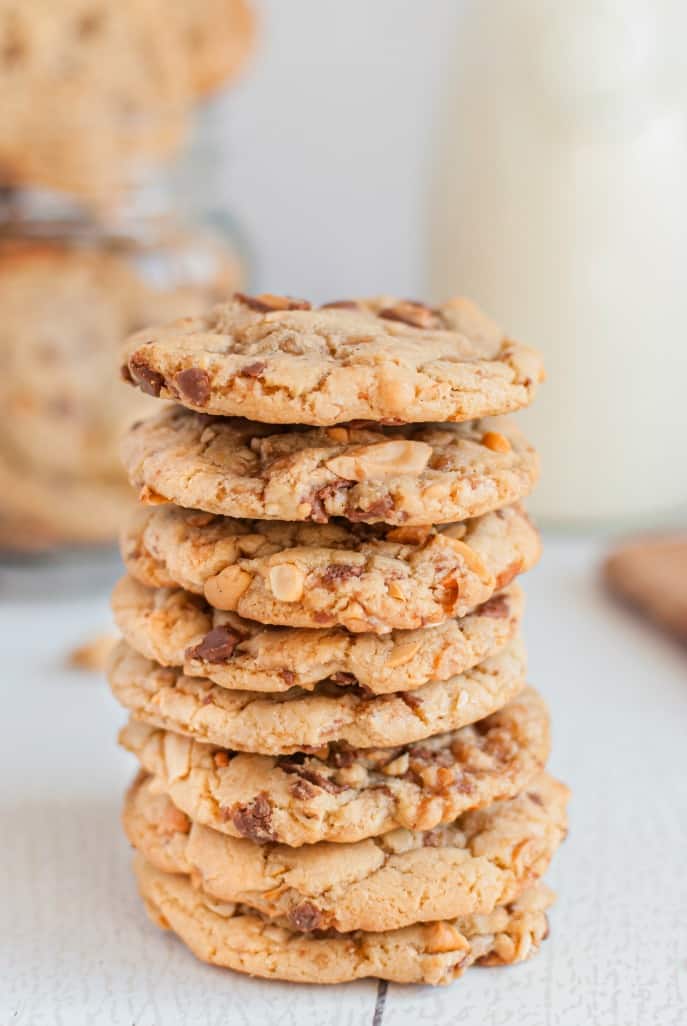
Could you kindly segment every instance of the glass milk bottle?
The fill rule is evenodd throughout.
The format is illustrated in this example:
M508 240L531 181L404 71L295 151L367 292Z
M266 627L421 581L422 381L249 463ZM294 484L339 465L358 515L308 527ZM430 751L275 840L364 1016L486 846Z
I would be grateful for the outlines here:
M543 350L549 376L533 408L522 415L521 424L541 450L544 474L530 505L547 522L566 525L650 525L672 515L687 503L687 258L687 67L680 50L687 31L687 5L680 0L585 0L571 5L558 0L468 0L460 26L452 86L445 108L433 196L431 285L436 299L459 291L475 298L515 336Z

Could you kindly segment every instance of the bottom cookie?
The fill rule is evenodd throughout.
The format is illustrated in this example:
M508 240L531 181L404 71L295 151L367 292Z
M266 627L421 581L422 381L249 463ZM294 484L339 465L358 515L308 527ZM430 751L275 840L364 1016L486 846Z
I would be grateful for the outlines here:
M546 912L553 902L554 894L541 883L526 890L518 900L484 915L411 926L389 932L338 934L332 931L304 934L288 929L238 904L215 902L191 885L187 877L160 872L139 856L134 861L138 884L150 918L162 928L173 930L200 960L260 977L306 983L334 984L371 976L399 983L447 984L461 975L472 964L501 965L522 961L535 953L548 932Z

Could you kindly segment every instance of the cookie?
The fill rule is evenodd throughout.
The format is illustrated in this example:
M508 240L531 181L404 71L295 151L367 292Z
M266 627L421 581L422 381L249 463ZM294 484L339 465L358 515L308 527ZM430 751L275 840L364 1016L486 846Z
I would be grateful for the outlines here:
M118 452L118 438L127 425L150 410L150 402L142 396L132 403L131 392L112 383L117 339L126 326L153 312L144 297L144 284L121 254L58 242L5 240L0 243L0 304L4 313L0 327L0 347L4 369L0 386L0 400L6 415L3 430L3 443L23 465L25 473L114 478L124 483Z
M414 691L378 696L366 694L360 687L322 683L309 693L295 688L282 695L228 691L203 678L189 678L176 669L161 667L137 654L123 642L113 651L108 674L113 696L140 721L228 748L264 754L285 754L319 747L333 741L344 741L356 747L392 746L406 744L443 732L451 731L493 713L522 690L526 673L523 643L516 639L495 656L447 681L430 683Z
M85 241L4 237L0 242L0 352L3 361L0 400L4 413L0 458L7 482L0 493L0 513L13 519L34 518L42 535L56 543L68 541L114 540L124 510L133 504L118 454L119 438L125 427L155 404L149 399L113 382L118 342L133 325L159 319L161 309L206 308L226 277L239 272L231 252L218 256L216 275L205 282L161 289L136 262L138 251L103 241L98 247ZM28 545L17 533L9 544L19 550ZM170 247L166 259L177 259Z
M341 743L329 744L320 753L278 757L238 753L131 720L120 733L120 744L135 755L144 769L155 777L156 785L194 821L233 837L246 837L255 842L275 841L295 847L320 841L352 842L400 828L428 831L470 810L519 793L545 765L550 747L548 712L542 698L530 687L498 711L474 724L411 745L360 750Z
M300 848L270 844L259 846L247 839L235 839L189 820L166 796L157 794L153 778L139 778L127 796L122 820L129 840L147 860L164 871L190 874L203 891L218 901L246 904L269 918L281 920L296 930L385 931L416 923L491 912L497 906L513 900L546 870L566 831L567 788L544 773L532 780L526 793L477 811L467 813L452 822L429 832L396 831L348 845L321 843Z
M459 977L470 964L500 965L513 963L532 956L548 933L546 911L553 902L553 893L540 884L526 890L518 900L487 915L411 926L393 932L341 934L331 931L305 934L274 923L244 906L213 901L183 875L164 873L137 857L135 867L139 888L151 920L160 927L173 930L200 960L260 977L305 983L332 984L368 977L376 977L400 983L446 984Z
M176 24L164 15L159 0L118 0L117 4L98 0L31 0L31 4L5 1L0 9L0 78L3 100L3 115L0 127L0 160L4 184L37 185L102 199L126 184L125 172L150 159L160 159L174 151L184 139L187 115L192 95L187 55L181 48Z
M529 404L543 375L541 360L534 351L505 337L502 331L467 299L452 299L438 307L386 297L339 302L313 309L308 302L270 295L251 297L239 293L203 318L188 318L135 334L125 345L123 364L125 377L143 390L175 400L196 411L226 416L241 416L277 424L333 425L356 419L399 422L462 421L513 411Z
M186 49L190 67L191 87L198 95L203 96L220 88L237 75L253 45L255 33L255 22L251 9L245 0L206 0L190 3L186 0L176 0L165 7L165 15L174 19L180 38L180 46Z
M236 278L239 268L230 252L217 253L217 266L204 282L178 283L176 288L161 288L159 282L150 279L140 258L143 250L112 240L99 244L45 238L36 241L6 237L0 240L0 305L4 313L0 326L0 351L3 361L0 397L5 415L2 440L31 471L124 479L119 456L119 436L133 420L153 411L153 401L113 382L119 341L135 324L158 321L164 310L192 308L199 312L207 308L227 279ZM157 264L182 259L172 246L157 258Z
M438 530L429 527L399 528L338 522L322 525L236 520L169 506L141 508L123 528L121 553L130 573L147 586L169 588L180 586L205 597L215 609L231 610L261 623L320 628L341 625L351 631L383 633L396 629L410 630L465 615L535 564L540 552L538 533L517 505Z
M14 516L0 513L0 553L11 553L20 552L25 555L40 553L44 553L54 547L60 541L48 525L38 519L31 519L20 515Z
M51 548L59 544L100 545L112 542L133 504L131 491L124 483L72 478L58 474L28 476L20 465L9 461L0 441L0 509L5 524L19 523L19 528L3 533L2 541L8 550L34 551Z
M412 690L431 681L443 680L461 673L502 649L517 633L523 616L523 594L516 585L494 596L466 617L449 620L435 627L410 631L394 631L386 635L352 634L342 628L306 629L271 627L243 619L232 613L214 610L204 600L181 589L151 589L126 576L114 588L111 601L115 622L132 649L164 666L183 667L185 675L205 677L226 689L282 693L295 686L310 691L323 679L344 686L358 683L373 694Z
M682 533L663 537L650 536L621 546L608 557L604 566L605 579L615 593L678 638L687 641L687 534Z
M333 516L355 521L411 526L451 522L477 516L523 498L532 488L538 475L538 456L520 432L505 420L484 420L455 425L388 427L278 428L242 420L211 418L174 406L132 427L123 438L122 457L130 479L145 504L156 505L164 502L234 517L325 523Z

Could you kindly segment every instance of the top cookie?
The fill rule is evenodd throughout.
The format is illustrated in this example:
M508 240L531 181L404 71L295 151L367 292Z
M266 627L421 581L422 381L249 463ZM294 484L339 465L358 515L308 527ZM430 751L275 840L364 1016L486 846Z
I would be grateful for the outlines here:
M125 379L150 394L173 399L198 412L245 417L257 421L325 426L357 419L399 423L465 420L513 411L529 404L543 375L542 361L534 351L513 341L466 299L452 299L438 307L386 297L337 302L315 309L306 301L271 295L251 297L239 293L205 317L187 318L133 335L125 345L122 372Z

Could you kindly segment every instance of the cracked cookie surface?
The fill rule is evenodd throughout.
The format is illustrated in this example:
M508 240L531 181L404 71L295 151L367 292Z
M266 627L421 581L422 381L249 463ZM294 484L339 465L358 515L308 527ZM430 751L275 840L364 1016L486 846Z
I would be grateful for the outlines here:
M308 693L296 688L279 695L231 691L213 684L205 678L190 678L173 668L164 668L142 657L123 641L116 647L109 661L109 683L115 698L139 720L226 747L265 754L283 754L319 747L332 741L344 741L358 748L405 744L464 726L494 712L522 690L527 666L522 642L516 638L497 654L462 674L441 682L432 682L414 691L371 696L357 685L348 687L324 682Z
M445 621L433 627L382 634L353 634L342 628L316 629L267 626L212 608L203 598L180 589L149 588L126 576L114 588L111 601L115 622L132 649L163 666L183 668L185 675L202 677L231 690L283 693L296 686L311 691L323 680L344 686L358 684L375 694L405 691L459 674L501 650L517 633L522 620L524 603L521 590L515 585L492 597L469 615Z
M244 837L253 842L275 841L295 847L320 841L352 842L399 828L427 831L465 812L520 793L547 762L550 746L549 716L544 701L533 688L526 688L520 695L484 720L411 745L360 750L341 743L332 743L317 753L277 757L235 752L131 720L120 733L120 744L135 755L144 770L155 777L156 786L194 821L234 837Z
M257 845L249 840L232 838L188 820L165 795L157 794L153 778L139 778L129 792L122 817L129 841L160 870L189 874L215 900L246 904L271 919L285 920L292 928L306 932L317 930L389 930L416 923L491 912L497 906L516 899L523 889L542 876L566 833L567 788L543 772L518 796L466 814L432 831L414 832L402 829L351 844L320 843L296 849L278 844Z
M459 977L470 964L503 965L525 960L535 954L548 932L546 912L553 902L554 894L541 883L529 888L514 902L497 908L490 914L412 926L381 933L338 934L333 931L305 934L275 923L241 905L213 901L181 874L163 873L137 855L135 866L139 889L151 920L161 928L173 930L200 960L260 977L305 983L332 984L370 976L401 983L446 984Z
M531 403L544 372L537 352L504 336L501 330L467 299L453 299L436 308L388 297L349 301L314 308L304 301L269 295L250 297L239 293L205 317L183 319L158 328L139 332L127 341L123 355L124 379L151 394L174 399L189 408L218 415L243 416L272 423L332 425L355 419L425 422L458 421L513 411Z
M462 523L436 529L430 527L394 528L337 521L322 525L233 519L170 506L136 509L125 526L121 540L122 556L129 572L146 586L168 588L178 586L205 597L214 609L229 610L264 624L320 628L341 625L352 631L382 633L395 629L410 630L465 615L534 565L540 553L539 535L519 506L511 506Z
M522 499L534 487L538 474L538 458L533 448L511 423L500 418L472 421L461 424L314 428L286 428L237 419L212 418L177 407L164 408L155 416L132 426L122 440L122 457L132 485L140 489L141 502L154 506L168 501L180 506L233 517L325 523L332 517L344 517L350 521L411 526L453 522L480 515Z

